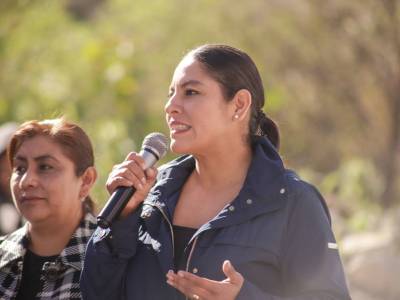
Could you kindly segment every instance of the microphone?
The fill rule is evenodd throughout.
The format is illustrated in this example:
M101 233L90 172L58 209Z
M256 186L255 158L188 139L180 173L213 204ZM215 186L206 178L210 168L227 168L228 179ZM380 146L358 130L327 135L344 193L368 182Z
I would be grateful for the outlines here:
M119 215L128 202L131 197L137 190L132 186L130 187L123 187L121 186L116 188L97 218L97 223L101 228L106 229L110 227L112 223ZM146 136L143 142L141 150L139 154L143 159L145 163L145 170L151 167L161 158L166 154L168 147L168 140L164 134L155 132L156 133L151 133Z

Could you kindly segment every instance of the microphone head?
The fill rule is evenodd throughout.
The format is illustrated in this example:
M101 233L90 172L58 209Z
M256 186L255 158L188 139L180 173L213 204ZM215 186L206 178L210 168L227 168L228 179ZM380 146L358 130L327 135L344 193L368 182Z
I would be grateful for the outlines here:
M169 147L167 137L163 134L158 132L154 132L149 134L144 138L142 146L142 150L146 148L152 150L158 157L158 159L162 158L166 153Z

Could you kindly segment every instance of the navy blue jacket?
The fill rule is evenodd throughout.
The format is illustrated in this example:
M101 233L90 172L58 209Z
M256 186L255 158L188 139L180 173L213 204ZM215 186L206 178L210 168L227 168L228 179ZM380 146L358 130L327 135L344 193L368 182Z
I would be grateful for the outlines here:
M285 169L279 156L272 145L262 137L255 147L252 159L245 182L238 196L213 219L199 228L185 250L190 252L186 270L203 277L222 281L225 277L222 271L223 260L229 259L238 272L244 276L245 281L237 298L241 300L264 299L273 300L286 299L306 300L327 299L350 299L335 239L331 229L329 213L322 197L315 188L301 180L292 172ZM173 252L172 218L177 197L171 197L179 191L196 164L192 156L183 156L161 167L157 182L144 202L142 207L126 218L115 223L110 230L97 230L88 245L81 281L81 290L84 300L112 299L140 300L167 299L182 299L182 295L166 283L166 272L174 268Z

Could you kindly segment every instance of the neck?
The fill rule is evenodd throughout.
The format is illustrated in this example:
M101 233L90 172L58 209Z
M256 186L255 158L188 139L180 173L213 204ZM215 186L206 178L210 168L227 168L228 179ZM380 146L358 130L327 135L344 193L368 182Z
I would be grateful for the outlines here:
M242 186L247 174L248 168L252 158L251 148L245 144L241 143L241 144L229 146L225 145L219 149L214 149L212 153L208 153L205 155L195 155L196 161L196 167L193 175L201 186L209 190L217 190L221 188L238 185Z
M68 243L80 222L82 217L82 210L70 216L68 222L61 222L58 220L50 222L32 223L29 224L29 228L30 242L29 249L36 254L42 256L48 256L59 255Z

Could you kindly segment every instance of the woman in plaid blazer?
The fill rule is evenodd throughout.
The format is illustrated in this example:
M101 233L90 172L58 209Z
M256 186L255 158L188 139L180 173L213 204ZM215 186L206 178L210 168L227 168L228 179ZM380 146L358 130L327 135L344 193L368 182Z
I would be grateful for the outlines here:
M14 202L19 212L28 221L23 227L0 239L0 299L81 299L79 281L86 244L95 228L95 218L92 213L93 204L89 196L89 192L97 176L94 166L93 150L89 138L80 127L61 118L52 120L26 122L20 126L13 136L8 147L8 157L12 170L10 183Z

